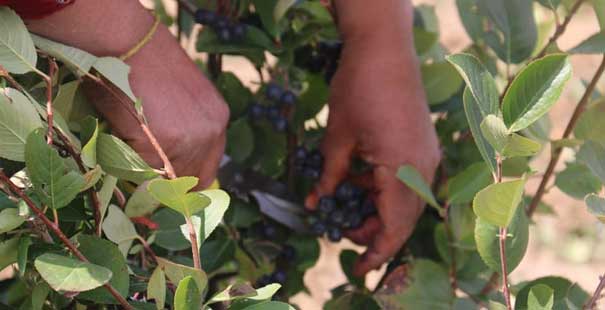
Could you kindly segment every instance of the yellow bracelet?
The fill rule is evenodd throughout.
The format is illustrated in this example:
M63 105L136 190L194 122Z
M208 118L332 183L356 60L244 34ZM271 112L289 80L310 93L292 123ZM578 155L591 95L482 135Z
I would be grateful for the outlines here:
M140 51L146 44L150 41L157 30L160 23L160 19L156 14L154 23L150 29L142 39L133 47L124 54L119 57L120 59L124 61L130 58Z

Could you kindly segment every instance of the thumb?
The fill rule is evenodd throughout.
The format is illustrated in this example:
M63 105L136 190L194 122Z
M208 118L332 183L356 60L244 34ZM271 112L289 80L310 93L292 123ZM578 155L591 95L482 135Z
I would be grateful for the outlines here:
M306 198L305 205L307 209L314 210L320 197L327 195L332 194L337 186L348 174L352 154L354 147L354 143L340 135L336 135L328 132L322 142L321 150L324 157L322 173L319 181L315 187Z

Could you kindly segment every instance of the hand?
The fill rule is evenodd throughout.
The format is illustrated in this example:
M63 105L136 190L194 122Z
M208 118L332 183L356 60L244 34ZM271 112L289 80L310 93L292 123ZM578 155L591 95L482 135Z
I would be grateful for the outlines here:
M340 66L332 82L329 104L330 110L327 129L321 148L324 155L324 169L320 180L313 192L306 199L307 208L314 209L319 197L332 194L336 186L347 178L352 156L358 156L373 166L373 171L357 179L373 193L379 216L367 219L361 228L346 233L347 237L359 244L368 245L368 249L355 264L354 273L359 276L379 267L397 252L409 237L423 208L423 201L395 177L398 167L405 164L412 165L421 172L427 182L431 182L440 158L437 139L430 117L421 82L413 48L390 53L378 45L375 50L370 43L364 44L364 48L358 48L355 43L345 42Z
M142 99L143 112L152 131L173 165L178 176L195 176L200 178L199 188L205 188L213 181L225 147L225 131L229 115L228 109L221 96L178 45L175 40L165 29L161 29L150 43L132 58L127 61L131 65L130 83L133 91L138 98ZM162 168L163 164L159 157L133 116L126 108L132 109L132 104L118 101L95 83L87 82L86 93L98 110L110 124L114 134L123 139L140 154L147 163L156 168Z

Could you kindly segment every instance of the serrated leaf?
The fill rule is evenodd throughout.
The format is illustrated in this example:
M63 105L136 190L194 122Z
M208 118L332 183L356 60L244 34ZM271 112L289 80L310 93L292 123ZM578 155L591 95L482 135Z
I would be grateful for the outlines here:
M14 208L7 208L9 209L4 209L0 211L0 234L11 231L19 226L26 220L18 214L18 209Z
M174 310L197 310L201 309L201 294L200 290L197 286L195 280L191 276L187 276L180 281L176 290L174 297Z
M478 149L483 159L488 165L493 174L496 170L496 163L495 159L496 154L494 149L485 138L481 132L480 125L484 118L482 114L479 106L475 100L468 86L465 89L463 96L463 100L464 108L468 124Z
M129 277L129 269L126 260L122 255L119 249L109 241L92 235L79 234L76 239L79 249L91 263L104 267L110 270L113 276L109 282L120 295L125 298L128 296L130 284ZM119 303L103 286L96 289L79 293L78 298L98 303L111 304L117 304Z
M524 285L516 296L514 309L523 310L533 310L528 304L530 290L537 285L541 284L550 287L553 291L553 303L552 310L582 309L586 302L591 297L585 291L565 278L553 276L548 276L546 277L538 278Z
M438 210L442 210L442 208L437 202L430 188L426 183L423 177L414 167L410 166L403 166L398 169L397 174L397 178L400 180L417 194L430 205Z
M567 55L561 54L554 54L546 56L531 63L520 72L517 75L503 98L502 107L503 116L505 124L509 127L509 132L515 132L523 129L529 126L540 118L549 111L552 106L558 99L566 82L571 78L571 66Z
M555 185L564 193L578 199L583 199L587 194L596 193L601 189L602 185L600 181L590 170L586 165L579 163L568 163L565 169L560 172L556 175Z
M119 178L131 181L139 184L146 180L156 177L157 173L131 148L125 143L116 137L108 134L100 133L97 138L97 160L99 165L108 173Z
M40 50L62 62L73 72L77 75L81 77L87 74L90 70L92 66L96 61L97 57L85 51L53 41L37 35L31 34L34 43Z
M605 199L598 196L594 194L590 194L585 197L585 202L588 208L588 211L593 215L598 218L601 222L605 223Z
M526 251L529 237L529 222L525 213L524 208L518 208L508 227L506 243L507 271L509 273L513 271L520 263ZM500 227L492 224L478 217L475 224L475 240L478 253L485 264L491 269L496 272L501 272L500 260L499 233Z
M229 205L230 199L229 195L225 192L221 190L205 190L200 193L211 200L210 204L199 213L191 217L191 220L194 226L198 239L198 250L204 241L205 241L221 222L226 211ZM182 233L185 238L190 241L190 232L187 224L180 225L180 228Z
M75 171L69 171L64 159L60 157L56 150L45 143L45 130L41 128L35 130L28 136L25 153L25 159L29 177L40 199L47 205L52 208L57 209L64 207L72 201L85 185L85 181L82 175Z
M108 239L117 244L124 257L127 255L133 241L139 237L133 223L130 220L123 212L120 208L114 205L110 205L108 209L108 213L102 224L103 231Z
M507 227L512 220L521 201L526 179L517 180L493 184L478 192L473 201L473 210L478 217L493 225L501 227Z
M26 141L29 134L36 128L42 127L42 123L32 103L21 93L15 89L7 88L4 89L0 88L0 157L15 161L24 161L24 153Z
M205 208L211 204L211 199L207 197L199 192L188 192L198 184L198 178L194 177L181 177L173 180L156 179L151 181L147 188L154 199L182 214L186 217L190 217Z
M16 74L24 74L32 71L36 71L37 55L34 44L29 33L20 17L12 10L5 5L0 8L0 29L4 29L0 34L0 65L4 67L8 72Z
M548 286L544 284L537 284L532 286L529 293L528 298L528 307L533 310L552 310L554 303L554 294L553 296L554 291Z
M166 259L158 257L158 266L162 268L167 278L174 284L176 284L186 277L189 276L193 277L198 287L202 292L205 288L208 280L206 275L204 271L183 265L177 264Z
M36 269L44 280L56 291L61 292L78 292L87 291L101 286L107 283L112 278L112 273L109 269L93 264L80 261L72 258L50 253L47 253L37 257L34 263Z
M601 183L605 184L605 147L595 142L591 141L586 141L582 146L576 155L577 160L586 164L593 174L597 176L600 179Z
M147 288L147 299L154 299L156 304L157 309L160 310L164 309L166 297L166 284L165 275L163 271L160 267L156 267L149 280Z
M498 110L498 91L494 80L491 74L481 63L475 56L468 54L457 54L446 57L446 60L453 64L460 74L466 83L467 87L472 95L479 110L482 117L478 120L479 125L482 122L484 117L490 114L497 114Z
M134 94L131 89L128 77L130 72L130 67L120 59L113 57L100 57L102 58L97 58L93 65L93 68L114 85L118 88L134 102L137 100Z
M448 99L458 92L463 84L463 81L460 77L455 69L450 63L444 62L436 62L438 63L425 64L421 66L422 81L429 104L438 104Z

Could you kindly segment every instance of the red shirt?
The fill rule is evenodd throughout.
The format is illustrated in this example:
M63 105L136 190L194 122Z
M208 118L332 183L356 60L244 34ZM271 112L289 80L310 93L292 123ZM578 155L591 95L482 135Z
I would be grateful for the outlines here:
M16 11L22 18L31 19L36 19L44 17L53 13L73 3L76 0L0 0L0 6L7 5Z

